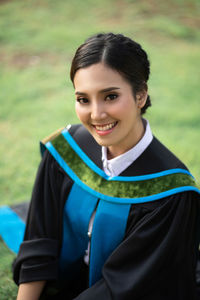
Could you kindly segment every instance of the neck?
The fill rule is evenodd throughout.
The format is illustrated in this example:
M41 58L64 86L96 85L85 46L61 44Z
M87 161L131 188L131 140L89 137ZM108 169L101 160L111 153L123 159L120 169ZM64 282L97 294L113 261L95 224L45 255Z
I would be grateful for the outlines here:
M145 124L142 118L140 122L138 122L137 126L132 132L129 139L123 144L122 142L119 146L117 145L113 145L108 147L107 150L107 159L111 159L116 157L126 152L132 148L140 141L143 136L145 132Z

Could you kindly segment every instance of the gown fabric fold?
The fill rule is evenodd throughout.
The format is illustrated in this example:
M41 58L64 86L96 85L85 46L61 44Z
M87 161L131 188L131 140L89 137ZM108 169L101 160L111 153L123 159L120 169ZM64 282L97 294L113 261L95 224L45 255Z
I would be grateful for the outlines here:
M59 260L62 246L63 230L63 213L66 202L74 181L67 175L46 149L39 167L31 199L24 239L17 257L13 265L14 280L17 284L46 279L48 283L41 299L112 300L127 300L131 299L138 300L197 300L196 269L198 254L200 220L199 205L200 197L198 193L191 191L184 192L172 195L159 200L137 204L132 204L129 213L125 233L123 240L110 255L103 266L101 279L88 288L88 267L80 259L78 270L64 280L59 276ZM154 137L152 142L136 161L120 174L120 176L134 176L150 174L174 168L187 169L180 160L176 157ZM102 168L101 155L101 148L87 131L81 126L77 125L70 128L70 133L82 149L98 167Z

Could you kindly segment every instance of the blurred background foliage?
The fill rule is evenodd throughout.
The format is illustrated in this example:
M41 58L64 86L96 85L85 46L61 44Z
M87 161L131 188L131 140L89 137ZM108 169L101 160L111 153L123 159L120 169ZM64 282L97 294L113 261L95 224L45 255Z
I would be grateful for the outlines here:
M152 0L147 1L141 0L76 0L72 1L58 0L22 0L16 1L0 0L0 124L1 146L0 176L1 204L10 204L29 199L37 168L40 158L38 148L38 141L56 129L70 123L76 123L77 119L74 112L74 92L69 77L70 62L77 47L89 36L95 33L112 31L126 34L142 44L149 54L151 65L151 78L149 84L149 91L153 104L146 116L150 120L154 134L185 162L196 177L200 179L199 160L200 141L199 137L200 121L199 87L200 35L199 1L191 0L170 0L166 1Z
M70 62L77 47L89 36L98 32L107 32L124 33L139 42L148 53L151 63L151 77L149 83L149 91L153 104L146 116L150 121L154 134L185 162L195 176L200 180L200 106L199 102L200 20L200 2L196 0L91 0L75 0L71 1L63 0L21 0L16 1L0 0L0 135L1 139L0 156L0 187L1 193L0 204L15 204L30 199L31 192L40 157L38 141L58 128L78 121L74 112L74 94L73 87L69 79ZM13 257L1 242L0 253L0 299L4 300L15 299L16 293L16 287L12 281L10 267Z

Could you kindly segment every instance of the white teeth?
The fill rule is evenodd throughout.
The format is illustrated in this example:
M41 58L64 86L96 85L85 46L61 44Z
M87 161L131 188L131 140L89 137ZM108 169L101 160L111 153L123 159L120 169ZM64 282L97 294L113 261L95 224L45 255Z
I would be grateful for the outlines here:
M112 128L116 125L116 122L103 126L95 125L95 127L97 130L104 131L108 130Z

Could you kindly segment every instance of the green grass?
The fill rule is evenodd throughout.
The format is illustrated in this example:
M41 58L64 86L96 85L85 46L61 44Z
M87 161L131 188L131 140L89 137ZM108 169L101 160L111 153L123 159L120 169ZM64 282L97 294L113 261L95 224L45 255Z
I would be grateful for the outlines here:
M200 142L199 135L200 131L199 77L200 45L199 20L200 5L198 0L174 0L164 1L152 0L148 1L142 0L76 0L72 1L34 0L8 1L0 1L0 135L1 139L0 156L0 183L1 197L0 204L11 204L30 199L31 192L38 164L40 160L38 142L42 138L58 128L77 121L74 111L74 94L72 85L69 79L70 62L76 47L86 39L91 34L102 31L108 31L121 32L140 42L148 52L151 62L151 78L149 84L149 90L153 104L146 116L150 121L152 129L156 136L184 161L194 175L200 180L199 156ZM4 246L0 246L0 252L1 256L0 265L1 274L0 299L13 299L16 291L11 283L10 263L12 256L7 253ZM10 298L5 298L8 293Z
M16 299L17 290L17 286L14 283L12 279L11 266L12 263L15 255L8 251L7 247L5 246L1 240L0 241L0 258L1 256L0 265L0 299L3 300L11 300Z

